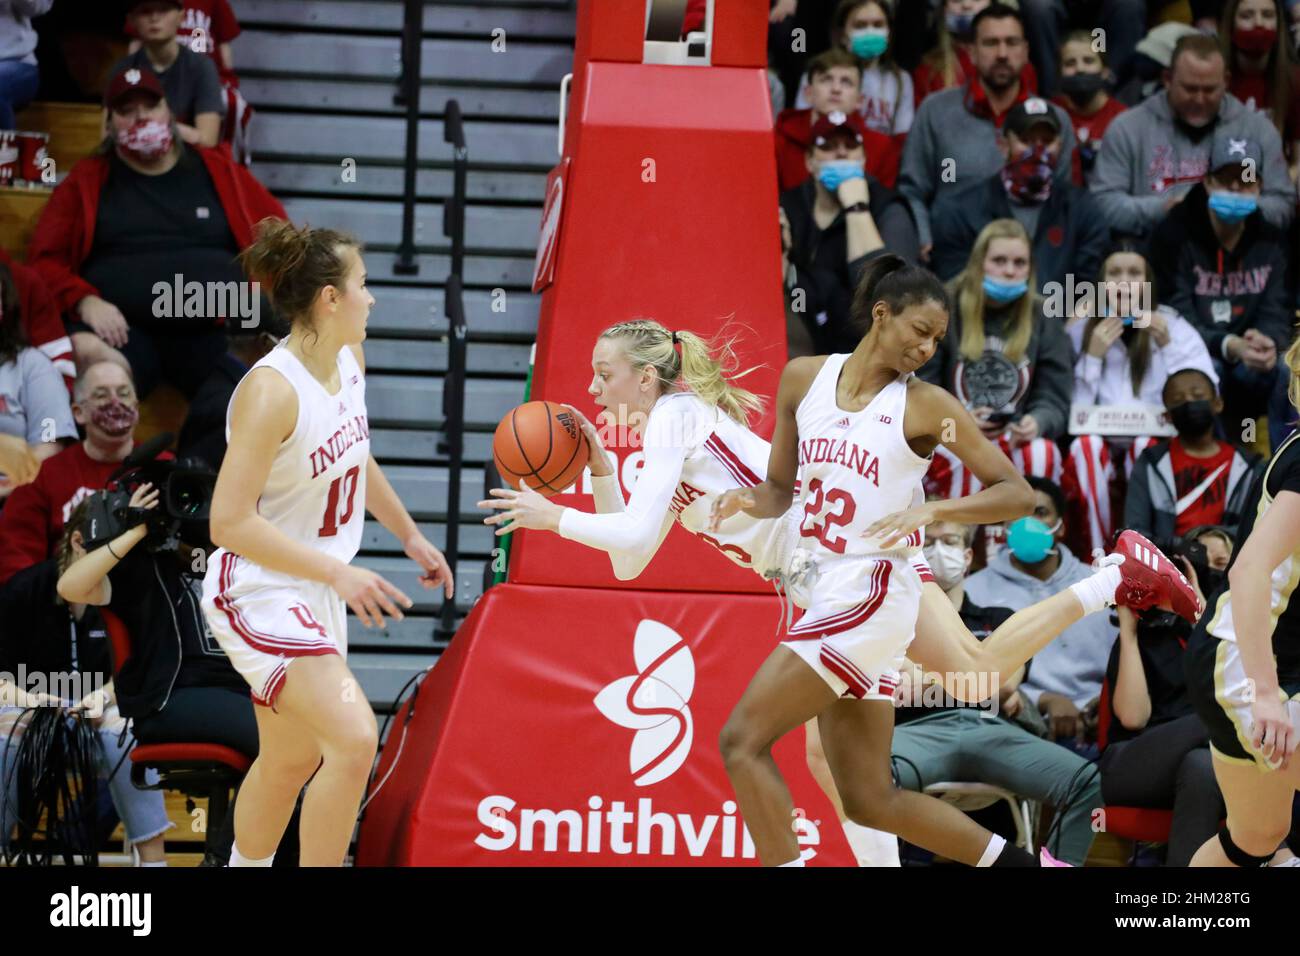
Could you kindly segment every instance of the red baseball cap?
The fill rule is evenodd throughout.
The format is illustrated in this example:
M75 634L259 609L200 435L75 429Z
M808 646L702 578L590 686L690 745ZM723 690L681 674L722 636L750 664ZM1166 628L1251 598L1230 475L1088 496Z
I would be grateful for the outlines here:
M110 109L124 96L132 91L141 90L152 94L159 99L164 98L165 94L159 80L152 70L135 67L128 67L115 75L107 86L104 97L104 105Z
M811 126L810 137L813 145L822 146L831 135L840 134L854 138L859 144L864 141L867 127L860 114L854 112L846 114L840 111L835 111L821 117Z

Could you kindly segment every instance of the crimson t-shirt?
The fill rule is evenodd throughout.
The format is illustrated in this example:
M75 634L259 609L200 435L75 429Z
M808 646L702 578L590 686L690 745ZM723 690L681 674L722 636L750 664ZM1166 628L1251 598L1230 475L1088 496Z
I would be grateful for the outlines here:
M1176 511L1175 534L1182 535L1196 526L1208 524L1221 524L1226 504L1228 481L1235 452L1231 445L1220 442L1218 452L1209 458L1191 457L1182 446L1180 438L1174 437L1170 443L1170 462L1175 479Z
M212 58L223 81L234 75L226 70L220 58L218 45L232 41L241 33L241 28L227 0L185 0L182 21L177 33L177 41L197 53L204 54ZM135 35L128 18L124 31L129 35Z
M1076 186L1086 186L1080 150L1090 145L1095 154L1100 152L1102 140L1105 132L1112 120L1126 109L1125 105L1113 97L1109 97L1104 105L1097 113L1090 116L1077 112L1074 103L1069 97L1062 95L1054 98L1052 102L1065 110L1071 121L1078 144L1072 158L1072 180Z

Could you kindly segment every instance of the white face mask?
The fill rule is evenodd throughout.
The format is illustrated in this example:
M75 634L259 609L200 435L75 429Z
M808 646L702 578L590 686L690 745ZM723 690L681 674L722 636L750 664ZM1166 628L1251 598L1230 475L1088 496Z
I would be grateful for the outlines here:
M938 541L924 548L924 553L934 575L936 582L942 589L947 590L963 580L966 572L967 561L964 547L951 545Z

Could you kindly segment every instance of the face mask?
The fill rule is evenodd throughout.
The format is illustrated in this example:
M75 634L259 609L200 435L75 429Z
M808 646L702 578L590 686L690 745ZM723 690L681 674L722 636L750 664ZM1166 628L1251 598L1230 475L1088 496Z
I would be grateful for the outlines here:
M834 160L822 163L818 172L818 179L829 192L835 193L841 183L854 178L865 178L864 170L861 162L853 160Z
M1227 224L1235 224L1240 222L1256 211L1258 204L1257 196L1251 194L1217 190L1210 193L1208 204L1212 212L1223 222Z
M114 438L119 438L131 432L135 426L138 419L138 409L117 401L113 401L92 409L90 417L92 422L99 429Z
M954 586L964 578L966 570L965 548L946 544L942 542L935 542L924 550L926 559L930 566L937 583L944 591Z
M949 12L945 16L946 26L950 34L960 39L965 39L969 37L972 28L974 15L966 13L954 14Z
M1077 73L1073 75L1062 77L1059 84L1061 91L1079 105L1083 105L1089 102L1097 92L1103 89L1105 81L1101 74L1083 73Z
M1249 29L1236 29L1233 33L1233 45L1244 52L1252 54L1260 54L1265 53L1272 49L1277 37L1277 30L1261 27L1257 27Z
M139 120L129 128L119 131L116 138L117 144L122 151L134 159L145 162L154 160L170 151L173 141L170 125L156 120Z
M1203 435L1213 427L1214 417L1210 400L1194 400L1169 408L1168 413L1171 421L1180 435L1189 438L1196 438Z
M1054 532L1062 526L1059 519L1055 527L1049 529L1043 522L1033 517L1024 517L1012 523L1007 530L1007 543L1016 559L1026 564L1036 564L1045 560L1052 551L1055 545Z
M1046 201L1050 196L1056 158L1045 146L1040 145L1024 149L1018 158L1010 160L1001 171L1002 181L1010 196L1021 204L1038 204Z
M986 275L983 281L983 288L985 295L998 304L1006 304L1017 300L1027 292L1027 282L1023 281L1010 283L995 279Z
M887 48L889 32L887 28L865 28L849 33L850 48L854 55L865 60L873 59L884 53Z
M1200 587L1202 592L1208 600L1222 585L1227 573L1221 570L1208 569L1198 574Z

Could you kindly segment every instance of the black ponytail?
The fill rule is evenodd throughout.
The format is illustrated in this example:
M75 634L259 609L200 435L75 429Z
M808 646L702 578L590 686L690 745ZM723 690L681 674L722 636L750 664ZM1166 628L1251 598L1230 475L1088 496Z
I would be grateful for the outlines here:
M873 323L872 311L876 302L884 302L891 314L897 314L908 307L936 301L947 313L951 309L947 292L937 277L927 269L909 264L899 255L886 253L874 259L864 270L854 295L851 311L851 319L855 327L864 335L870 331Z

